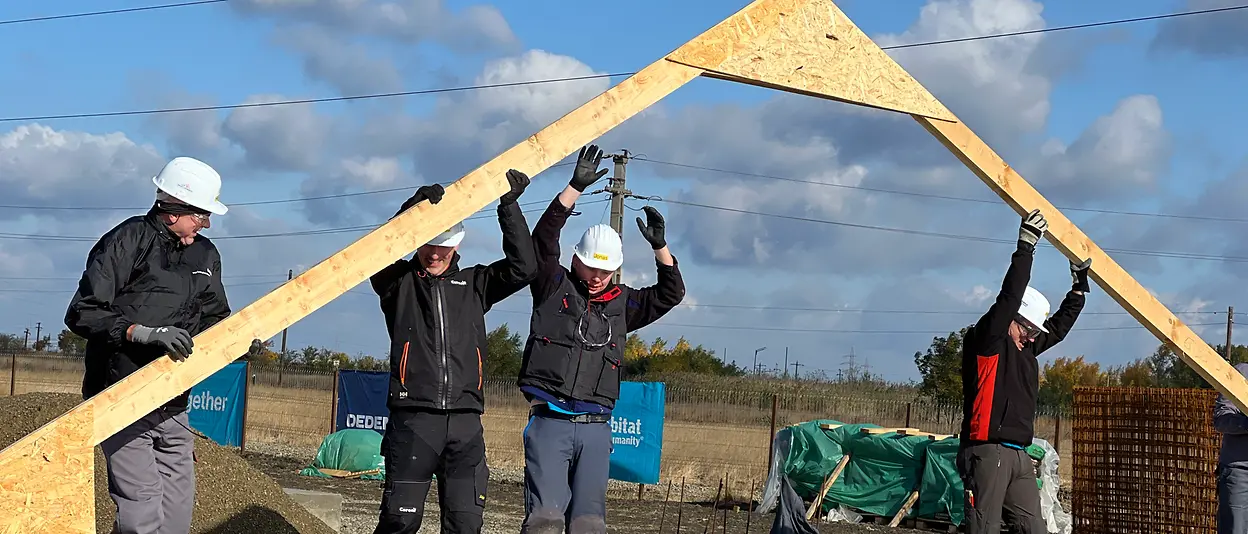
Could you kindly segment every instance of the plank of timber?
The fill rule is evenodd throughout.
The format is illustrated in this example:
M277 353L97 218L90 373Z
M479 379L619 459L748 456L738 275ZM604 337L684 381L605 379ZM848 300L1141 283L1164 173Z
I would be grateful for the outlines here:
M821 486L819 494L812 502L806 513L806 519L810 521L822 506L828 492L842 473L848 464L850 460L849 454L843 454L842 458L838 463L833 472L830 473Z
M920 493L916 490L910 493L910 495L888 525L890 527L897 527L905 516L917 501Z
M907 436L927 436L934 440L943 440L952 436L948 434L940 434L911 429L899 429L897 433Z
M919 430L914 428L862 428L861 433L865 434L876 435L894 433L919 432Z
M842 426L844 425L837 424L825 423L826 424L821 424L820 427L823 430L833 430Z
M14 453L0 456L0 472L11 473L0 480L0 534L39 532L90 533L95 532L94 449L89 443L91 436L91 411L87 409L66 413L58 432L43 432L38 439L26 441Z
M1111 297L1153 334L1173 348L1190 367L1243 410L1248 410L1248 381L1178 318L1045 198L963 123L930 120L922 116L911 116L933 135L1012 208L1020 216L1038 208L1048 221L1047 239L1070 260L1080 262L1091 257L1090 277Z
M422 202L194 338L196 351L187 361L175 363L167 357L156 360L0 452L0 487L16 488L0 497L0 527L11 528L18 510L25 509L28 498L61 502L70 500L67 491L49 492L21 482L40 460L34 456L38 445L46 440L73 443L66 450L85 444L95 445L217 371L247 351L253 338L269 338L365 280L383 267L404 256L440 232L488 205L507 190L505 171L514 168L534 176L701 74L698 69L660 59L447 187L444 197L437 206ZM84 428L88 430L84 440L69 440ZM38 506L31 513L46 514L45 506Z
M882 109L952 121L952 113L867 36L830 0L759 0L750 4L702 35L695 46L684 46L667 56L670 60L705 69L708 76L811 96Z

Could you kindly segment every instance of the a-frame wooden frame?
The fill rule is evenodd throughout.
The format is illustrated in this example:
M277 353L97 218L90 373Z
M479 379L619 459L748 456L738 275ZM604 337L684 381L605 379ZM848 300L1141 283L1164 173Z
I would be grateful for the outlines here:
M1071 260L1093 259L1092 278L1131 315L1180 354L1186 363L1247 412L1248 382L1063 215L851 22L831 0L755 0L737 13L453 183L437 207L422 202L195 338L196 354L181 364L162 358L0 451L0 533L94 532L93 446L245 354L252 338L267 339L368 278L379 269L408 254L437 233L490 204L508 189L504 173L512 167L534 176L700 75L910 114L1020 215L1038 207L1049 220L1049 241Z

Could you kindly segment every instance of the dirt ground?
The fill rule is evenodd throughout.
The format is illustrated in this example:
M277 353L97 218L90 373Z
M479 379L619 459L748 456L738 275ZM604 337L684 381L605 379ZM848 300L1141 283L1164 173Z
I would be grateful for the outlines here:
M614 484L608 495L608 531L614 533L650 533L661 532L684 532L769 533L774 514L748 513L749 504L743 499L735 499L712 510L715 488L710 488L709 497L704 488L697 488L698 499L689 499L682 505L676 504L678 489L673 490L671 501L664 505L665 487L647 486L643 492L642 501L637 499L637 485ZM376 523L381 491L380 481L331 479L300 476L297 471L307 466L308 460L287 455L280 455L249 451L242 455L252 466L272 477L283 487L338 493L344 497L342 534L371 534ZM518 473L508 469L499 469L492 472L489 488L484 531L490 533L517 533L523 518L523 490ZM816 525L820 532L829 534L879 532L906 534L920 531L859 524L855 525L823 523ZM428 497L422 532L438 532L438 509L435 484ZM687 488L687 496L695 492L694 488ZM713 513L714 523L707 527Z

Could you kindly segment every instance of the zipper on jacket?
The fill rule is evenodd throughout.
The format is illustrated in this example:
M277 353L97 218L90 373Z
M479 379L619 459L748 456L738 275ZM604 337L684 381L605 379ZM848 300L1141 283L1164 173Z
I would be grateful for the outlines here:
M408 356L410 341L404 343L403 351L402 353L400 365L400 379L401 385L405 386L406 368Z
M447 399L449 391L449 373L447 361L446 336L446 329L443 292L442 286L443 280L439 279L435 279L433 286L433 291L435 299L437 311L437 321L436 328L439 338L438 351L441 362L442 377L442 381L439 387L439 399L442 410L447 408Z
M483 377L483 362L481 354L479 347L477 347L478 367L478 390L480 391L482 387Z

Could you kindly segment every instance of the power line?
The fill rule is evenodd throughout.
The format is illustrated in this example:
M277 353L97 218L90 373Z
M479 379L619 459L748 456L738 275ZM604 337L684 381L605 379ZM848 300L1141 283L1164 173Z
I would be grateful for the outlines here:
M251 201L229 202L229 206L248 206L271 205L353 197L359 196L406 191L411 191L424 184L412 184L403 186L390 188L304 197ZM151 205L143 206L84 206L48 205L26 205L0 204L0 209L31 210L97 211L132 211L149 209ZM549 169L571 165L576 162L564 162L551 165ZM548 201L521 202L521 206L532 205L538 203L548 203ZM446 186L455 183L454 182L435 182L441 185ZM486 210L478 210L479 214Z
M209 236L214 241L265 238L336 234L374 230L381 226L385 222L373 224L353 226L258 234L215 236ZM0 239L50 241L87 242L93 242L98 241L99 237L40 234L0 233ZM479 215L464 219L464 221L478 220L494 217L490 215ZM584 205L608 202L609 198L580 203ZM545 210L545 207L537 209L522 210L523 213L531 213ZM531 203L548 204L549 200Z
M666 203L736 213L754 215L853 228L949 239L1009 245L1017 244L1017 240L906 229L795 216L767 213L734 208L667 199L659 199ZM1107 253L1164 258L1230 262L1231 263L1248 263L1248 257L1228 256L1181 252L1126 249L1101 247ZM1037 243L1037 247L1053 247L1045 242Z
M839 308L803 307L720 304L686 303L682 302L678 307L695 308L729 309L763 311L811 312L836 313L885 314L950 315L982 315L985 311L947 310L915 310L891 309ZM1086 312L1080 312L1080 316L1097 315L1130 315L1129 312L1122 311L1114 312ZM1214 315L1228 313L1224 311L1182 311L1173 313L1177 315L1188 314L1203 314Z
M727 174L830 187L933 199L999 205L1003 204L1000 200L953 196L927 193L824 182L753 173L643 158L634 158L635 161L642 161L662 165ZM1135 212L1129 211L1063 206L1054 206L1063 211L1137 216L1227 222L1248 222L1248 218L1242 218Z
M36 17L21 19L13 19L0 21L0 25L9 25L25 23L67 19L116 14L132 13L146 11L224 3L229 0L198 0L179 3L154 5L148 6L99 11L84 12L69 14Z
M59 114L36 116L0 118L0 122L33 121L172 113L192 111L214 111L244 108L374 99L442 93L582 80L632 76L637 72L618 73L469 86L396 92L278 101L258 103L176 108L161 108L107 112ZM887 50L932 46L953 43L995 39L1020 35L1039 34L1083 28L1118 25L1151 20L1156 20L1244 9L1248 9L1248 4L1219 8L1168 13L1159 15L1087 23L1076 25L947 39L886 46L880 48Z

